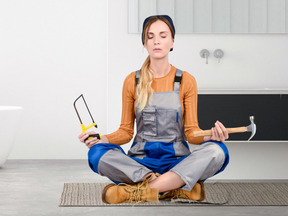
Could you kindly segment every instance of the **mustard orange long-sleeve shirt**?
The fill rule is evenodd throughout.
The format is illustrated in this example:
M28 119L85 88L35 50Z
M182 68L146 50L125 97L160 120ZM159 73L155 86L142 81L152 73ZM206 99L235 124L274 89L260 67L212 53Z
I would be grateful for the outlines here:
M134 123L136 113L135 106L137 96L135 78L136 72L133 72L126 77L123 85L122 98L122 115L120 127L118 130L113 133L106 135L110 143L119 145L128 143L133 137L134 133ZM197 130L201 130L198 125L197 112L197 86L195 78L187 72L183 72L182 77L180 88L180 97L182 108L182 112L184 121L185 131L184 131L188 142L192 144L200 144L204 141L202 136L197 138L193 137L192 133ZM172 66L168 74L163 77L159 78L154 78L152 83L152 87L155 92L174 91L174 80L176 72L176 68Z

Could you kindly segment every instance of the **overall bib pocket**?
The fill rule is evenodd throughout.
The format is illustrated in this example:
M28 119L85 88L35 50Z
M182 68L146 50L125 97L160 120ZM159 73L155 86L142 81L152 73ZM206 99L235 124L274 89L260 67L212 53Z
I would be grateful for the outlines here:
M151 108L144 109L142 112L143 124L143 134L149 136L157 136L157 119L156 112L157 114L156 108L151 107Z

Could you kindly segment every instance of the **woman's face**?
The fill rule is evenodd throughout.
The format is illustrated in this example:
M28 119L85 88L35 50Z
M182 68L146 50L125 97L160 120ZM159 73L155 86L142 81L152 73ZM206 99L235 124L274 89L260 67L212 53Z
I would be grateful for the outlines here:
M152 23L146 35L147 39L145 46L151 58L160 59L167 57L168 53L169 53L171 48L173 48L174 40L172 37L171 31L166 23L160 20L155 21L157 22Z

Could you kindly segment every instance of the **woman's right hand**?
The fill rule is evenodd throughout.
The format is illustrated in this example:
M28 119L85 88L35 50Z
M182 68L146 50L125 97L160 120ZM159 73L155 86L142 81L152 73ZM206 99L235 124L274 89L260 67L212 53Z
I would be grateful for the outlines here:
M225 140L229 138L229 135L227 130L223 124L221 122L217 121L216 121L215 125L216 126L211 128L212 134L212 136L206 136L204 137L204 141L212 140L224 142Z
M99 143L109 143L109 141L106 136L102 136L100 140L95 137L93 138L87 139L86 141L84 140L90 136L90 135L95 134L97 133L93 131L91 131L89 132L81 133L78 137L80 141L81 142L85 144L86 144L87 147L90 148L95 145Z

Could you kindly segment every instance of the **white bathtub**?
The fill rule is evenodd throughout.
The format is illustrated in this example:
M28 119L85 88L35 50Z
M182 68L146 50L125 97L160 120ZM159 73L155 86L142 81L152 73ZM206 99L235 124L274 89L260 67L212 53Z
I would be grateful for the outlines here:
M23 108L22 107L14 106L0 106L0 167L5 163L9 155L14 144L17 133L20 125L22 112Z

